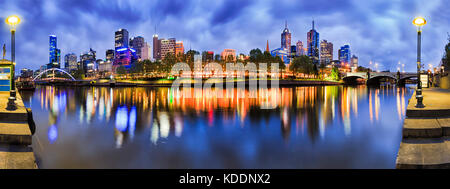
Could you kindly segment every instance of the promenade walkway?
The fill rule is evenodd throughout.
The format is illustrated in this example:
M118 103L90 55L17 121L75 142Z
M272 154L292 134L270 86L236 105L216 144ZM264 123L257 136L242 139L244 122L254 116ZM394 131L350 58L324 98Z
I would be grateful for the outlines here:
M17 93L16 101L17 109L13 111L6 110L9 92L0 92L0 169L33 169L37 168L34 153L30 146L32 142L32 135L28 123L28 114L20 95Z
M409 101L406 113L406 118L403 127L403 136L396 162L396 168L450 168L450 90L446 89L431 88L423 90L424 102L425 108L416 108L415 92Z

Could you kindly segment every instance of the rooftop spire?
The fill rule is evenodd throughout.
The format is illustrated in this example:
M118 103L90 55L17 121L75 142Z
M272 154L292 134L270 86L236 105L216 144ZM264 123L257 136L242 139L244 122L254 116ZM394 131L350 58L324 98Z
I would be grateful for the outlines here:
M267 39L266 50L266 52L269 52L269 43Z
M287 28L287 20L285 20L285 28Z
M312 28L314 31L314 18L312 21Z

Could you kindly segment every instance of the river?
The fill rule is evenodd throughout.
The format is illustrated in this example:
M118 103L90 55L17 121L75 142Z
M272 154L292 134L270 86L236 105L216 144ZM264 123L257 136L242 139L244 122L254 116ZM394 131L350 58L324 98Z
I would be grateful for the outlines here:
M180 91L170 88L134 87L74 87L38 86L35 91L21 91L25 106L32 108L34 121L37 127L32 144L39 168L395 168L395 161L401 138L401 130L408 100L414 91L404 87L379 87L373 88L362 86L311 86L274 88L255 91L223 90L195 90L187 87ZM240 94L249 96L253 94L255 98L239 98ZM222 93L222 98L217 97L213 92Z

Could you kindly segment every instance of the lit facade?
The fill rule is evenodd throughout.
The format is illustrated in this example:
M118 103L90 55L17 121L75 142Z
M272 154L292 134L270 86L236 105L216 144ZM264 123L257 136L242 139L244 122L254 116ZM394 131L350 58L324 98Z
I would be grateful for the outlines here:
M342 65L345 66L351 66L349 65L350 63L351 55L350 46L347 44L343 46L339 49L339 59Z
M95 71L96 57L96 51L95 51L91 49L90 48L89 52L84 52L86 53L81 54L80 58L81 64L81 69L83 69L85 73L90 73Z
M161 60L162 60L166 57L168 53L175 55L176 38L171 38L169 39L160 39L160 44Z
M161 59L160 44L160 40L158 39L158 35L154 34L156 35L153 35L153 57L155 60L159 60Z
M125 29L119 29L119 30L115 32L115 50L125 47L128 47L129 45L129 34L127 30Z
M282 33L281 36L281 48L287 49L288 53L290 52L291 44L291 34L288 28L287 27L287 21L285 24L285 28Z
M65 66L65 70L69 72L76 70L77 70L77 55L74 53L68 53L70 54L66 54L64 58Z
M304 46L303 47L303 42L299 40L296 44L297 52L296 51L298 57L299 56L305 55Z
M143 53L142 51L145 44L145 41L143 37L139 36L135 37L130 40L130 48L132 48L136 50L136 54L139 60L142 60L142 53Z
M231 61L235 61L236 59L236 51L233 49L224 49L221 53L221 58L222 60ZM231 59L228 58L231 56Z
M61 54L60 49L57 48L57 37L54 35L50 35L49 38L49 62L47 65L47 69L54 68L60 68L61 57L60 52Z
M327 41L328 40L323 40L320 44L320 60L321 64L327 65L331 64L331 62L333 59L333 45L332 43Z
M177 41L176 44L175 50L175 54L176 56L180 56L180 55L184 54L184 50L185 52L184 48L183 41Z
M141 60L150 60L151 58L151 51L150 47L147 42L145 42L143 47L141 49L141 56L142 54Z
M312 59L313 63L318 64L319 62L319 33L315 30L314 25L314 20L312 23L312 28L307 34L307 48L308 52L307 55Z

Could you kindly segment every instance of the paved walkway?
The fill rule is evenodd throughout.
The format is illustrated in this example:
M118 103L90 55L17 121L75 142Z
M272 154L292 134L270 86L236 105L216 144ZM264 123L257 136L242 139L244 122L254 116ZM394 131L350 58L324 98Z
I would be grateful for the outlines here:
M406 113L407 117L404 122L403 129L403 137L398 154L396 164L396 168L450 168L450 90L433 88L423 90L424 102L425 108L416 108L415 92L409 102Z
M28 123L28 116L27 111L25 107L21 98L20 94L18 92L16 98L17 109L13 111L6 110L9 92L0 92L0 169L33 169L37 168L33 151L30 146L32 141L32 135Z

